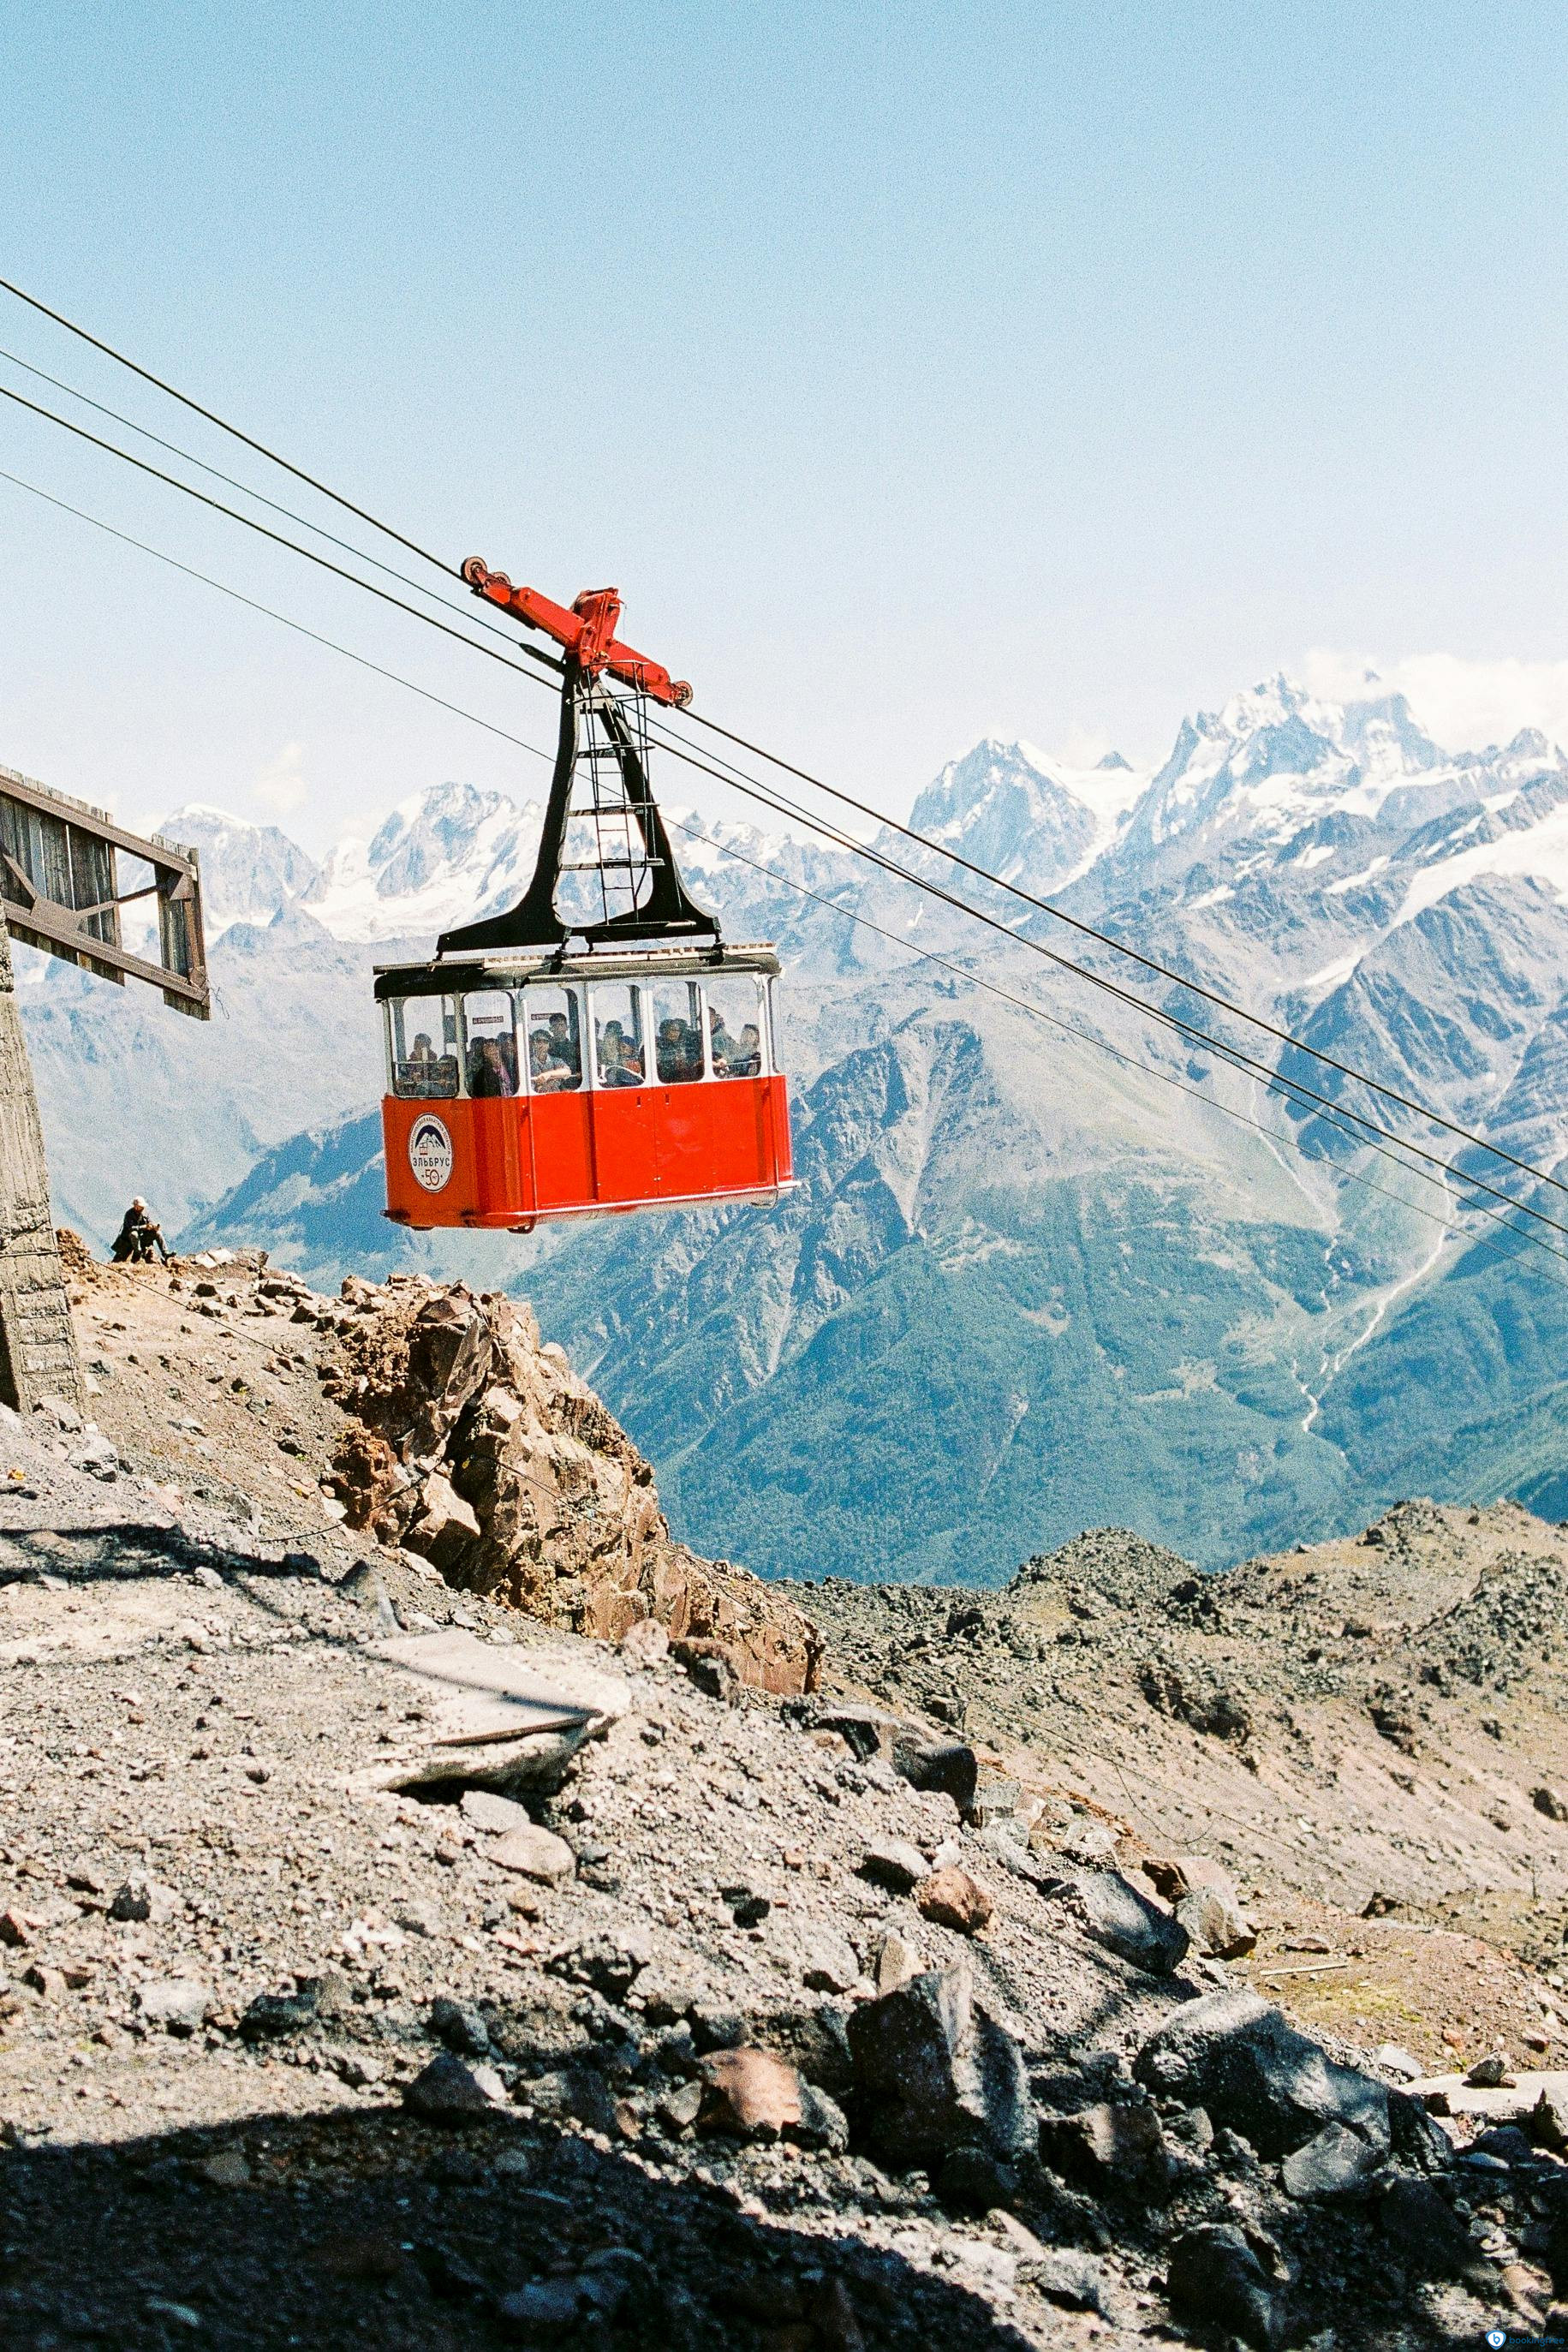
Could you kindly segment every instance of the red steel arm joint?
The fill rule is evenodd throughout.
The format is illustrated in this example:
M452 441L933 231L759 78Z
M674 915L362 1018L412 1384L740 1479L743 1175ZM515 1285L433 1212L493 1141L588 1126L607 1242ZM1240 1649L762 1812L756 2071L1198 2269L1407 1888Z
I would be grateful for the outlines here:
M503 572L490 571L481 558L470 556L462 565L462 578L478 593L531 627L545 633L574 656L584 677L596 677L605 671L660 703L684 709L694 698L688 682L673 680L665 668L616 638L614 632L622 608L619 591L612 588L580 593L570 610L528 586L514 586Z

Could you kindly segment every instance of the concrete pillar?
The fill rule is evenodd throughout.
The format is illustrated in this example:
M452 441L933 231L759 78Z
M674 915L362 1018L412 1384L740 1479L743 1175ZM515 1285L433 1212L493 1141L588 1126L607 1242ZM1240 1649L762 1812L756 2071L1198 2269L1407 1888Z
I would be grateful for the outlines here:
M0 919L0 1399L26 1414L43 1396L55 1395L80 1409L85 1396L74 1331L51 1213L43 1138L31 1067L16 1003L9 937Z

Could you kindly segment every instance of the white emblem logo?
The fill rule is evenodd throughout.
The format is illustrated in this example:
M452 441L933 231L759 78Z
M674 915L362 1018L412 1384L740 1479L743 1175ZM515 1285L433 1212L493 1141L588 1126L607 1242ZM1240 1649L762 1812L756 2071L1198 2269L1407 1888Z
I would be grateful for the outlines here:
M408 1157L411 1172L423 1189L433 1193L443 1190L451 1177L453 1167L453 1148L449 1132L441 1119L429 1113L418 1117L409 1133Z

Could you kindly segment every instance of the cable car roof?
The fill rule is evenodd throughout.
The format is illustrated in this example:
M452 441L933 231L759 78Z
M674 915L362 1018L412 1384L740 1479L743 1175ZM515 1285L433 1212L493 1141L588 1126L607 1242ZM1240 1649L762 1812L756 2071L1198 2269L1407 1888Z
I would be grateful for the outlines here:
M705 950L655 945L565 955L554 950L536 955L513 953L375 967L375 1000L450 994L471 989L519 986L533 982L616 981L690 977L735 971L778 976L781 966L770 943L726 944Z

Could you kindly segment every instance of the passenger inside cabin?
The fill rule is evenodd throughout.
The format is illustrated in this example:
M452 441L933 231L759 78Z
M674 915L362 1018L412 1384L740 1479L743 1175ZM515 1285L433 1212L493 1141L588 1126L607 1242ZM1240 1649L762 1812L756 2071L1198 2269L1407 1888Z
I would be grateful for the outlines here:
M575 1082L572 1072L561 1062L553 1058L551 1035L548 1027L539 1026L531 1033L529 1043L530 1088L533 1093L541 1094L571 1089Z
M709 1039L712 1062L716 1075L728 1075L731 1063L739 1050L726 1025L723 1013L717 1007L709 1007L710 1035Z
M418 1033L413 1039L409 1059L414 1064L424 1065L434 1063L435 1056L431 1038L427 1033Z
M701 1076L702 1066L700 1045L695 1034L689 1024L674 1016L661 1023L657 1037L656 1058L658 1075L661 1080L669 1083L685 1082Z
M515 1080L507 1067L499 1039L488 1037L477 1042L471 1054L469 1077L469 1095L476 1098L492 1098L510 1096L516 1092Z
M729 1065L729 1076L756 1077L760 1073L760 1044L759 1030L756 1024L747 1024L743 1026L738 1047Z
M574 1077L580 1078L581 1071L580 1055L565 1013L558 1012L549 1016L549 1025L551 1058L569 1070Z
M612 1019L604 1023L600 1033L600 1084L604 1087L632 1087L641 1083L643 1076L641 1059L619 1021Z

